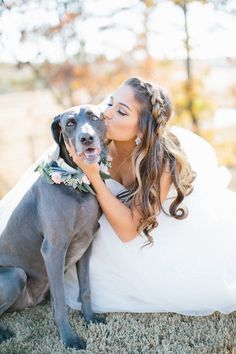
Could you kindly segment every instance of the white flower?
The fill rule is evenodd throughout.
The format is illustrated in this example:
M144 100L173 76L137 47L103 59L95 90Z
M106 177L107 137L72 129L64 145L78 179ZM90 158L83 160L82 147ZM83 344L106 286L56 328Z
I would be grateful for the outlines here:
M78 183L81 185L83 182L82 177L80 178L78 178Z
M82 182L86 184L90 184L90 181L86 175L83 175L82 178Z
M106 174L109 174L109 170L107 166L105 164L101 163L100 166L100 171Z

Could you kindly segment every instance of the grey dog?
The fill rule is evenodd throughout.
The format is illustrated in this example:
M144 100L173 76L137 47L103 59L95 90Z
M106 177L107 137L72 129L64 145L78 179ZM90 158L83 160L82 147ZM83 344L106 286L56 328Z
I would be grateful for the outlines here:
M67 313L63 283L64 271L73 264L77 263L77 270L80 286L80 299L82 303L82 310L86 322L100 322L91 309L89 279L89 256L91 252L91 243L99 226L98 220L102 213L95 196L90 193L80 192L65 185L49 184L41 175L24 196L12 214L0 238L0 315L8 310L19 310L29 306L33 306L41 302L50 288L54 321L58 328L60 336L66 346L80 349L85 347L85 341L76 335L70 326ZM82 155L89 164L98 161L100 153L107 154L107 148L105 142L105 125L95 105L73 107L55 117L51 127L53 136L60 148L60 157L64 159L65 163L77 169L66 148L65 142L73 144L78 154ZM5 340L11 335L9 331L0 327L0 343Z

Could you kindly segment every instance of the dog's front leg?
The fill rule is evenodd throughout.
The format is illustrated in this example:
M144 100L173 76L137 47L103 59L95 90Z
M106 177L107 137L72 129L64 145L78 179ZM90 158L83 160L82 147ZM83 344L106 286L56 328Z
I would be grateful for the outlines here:
M58 328L60 336L64 343L66 347L70 347L78 349L85 349L85 342L81 339L75 334L70 326L68 318L65 297L63 279L64 281L64 270L65 256L67 248L67 245L61 246L55 245L50 242L46 239L44 239L41 249L41 252L44 259L49 281L52 302L53 316L55 322Z
M81 301L82 307L81 309L85 319L86 323L106 323L104 315L103 317L98 317L93 311L91 305L90 283L89 274L89 261L91 253L92 245L92 243L91 243L81 258L76 264L76 267L79 284L79 300Z

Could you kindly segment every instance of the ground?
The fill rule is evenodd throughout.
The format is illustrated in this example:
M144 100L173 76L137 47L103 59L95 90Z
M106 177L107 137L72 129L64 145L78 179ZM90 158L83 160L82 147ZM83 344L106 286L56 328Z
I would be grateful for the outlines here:
M83 354L136 354L140 353L151 354L228 354L236 354L236 312L226 315L216 312L209 316L201 316L197 317L180 315L172 313L149 313L145 314L129 313L107 313L107 324L92 324L87 327L82 317L80 312L69 309L71 326L87 341L87 349L79 352ZM33 309L29 309L19 312L4 314L2 317L1 324L16 332L16 336L0 346L0 354L57 354L76 353L76 350L70 349L65 349L62 343L59 339L56 327L51 318L51 310L48 298L44 303Z

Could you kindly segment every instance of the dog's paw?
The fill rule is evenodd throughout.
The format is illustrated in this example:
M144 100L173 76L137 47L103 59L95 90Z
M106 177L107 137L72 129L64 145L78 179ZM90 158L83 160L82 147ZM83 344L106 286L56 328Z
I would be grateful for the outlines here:
M65 347L69 348L73 348L78 350L82 349L86 349L86 342L78 336L74 336L69 338L65 340L64 341Z
M97 324L102 324L100 323L106 324L106 317L104 316L93 314L94 315L90 318L85 318L85 322L88 324L92 323Z
M0 343L1 343L8 340L9 339L14 336L14 333L8 330L6 330L2 328L0 328Z

